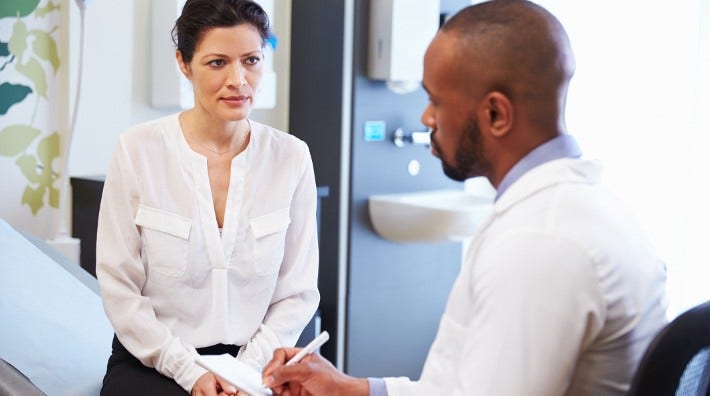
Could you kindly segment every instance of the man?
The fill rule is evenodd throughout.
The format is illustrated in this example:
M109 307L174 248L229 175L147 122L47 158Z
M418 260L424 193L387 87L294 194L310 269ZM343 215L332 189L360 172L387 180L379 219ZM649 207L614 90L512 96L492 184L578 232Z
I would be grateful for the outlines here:
M421 118L432 130L433 153L440 157L446 174L457 181L483 174L498 191L493 212L473 240L453 289L419 381L414 382L405 378L361 379L346 376L318 355L310 355L299 364L283 366L295 353L296 349L278 349L264 371L264 382L278 393L300 394L403 395L623 395L649 342L665 323L665 271L663 263L653 256L640 231L622 205L599 185L600 165L584 159L573 138L565 133L564 109L568 84L575 68L568 37L558 20L543 8L524 0L496 0L465 8L444 25L425 54L423 84L431 99Z

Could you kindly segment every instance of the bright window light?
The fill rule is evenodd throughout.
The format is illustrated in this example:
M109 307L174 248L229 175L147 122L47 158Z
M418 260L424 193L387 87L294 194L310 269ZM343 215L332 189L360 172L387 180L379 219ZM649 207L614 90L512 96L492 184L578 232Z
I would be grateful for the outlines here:
M666 261L668 276L669 317L674 317L686 309L710 299L710 176L710 121L709 81L710 76L710 2L701 0L670 2L655 0L600 0L589 2L562 0L541 0L537 1L556 15L568 31L577 61L577 71L570 88L567 111L567 130L577 137L587 157L600 158L604 164L603 182L621 197L635 212L661 257Z

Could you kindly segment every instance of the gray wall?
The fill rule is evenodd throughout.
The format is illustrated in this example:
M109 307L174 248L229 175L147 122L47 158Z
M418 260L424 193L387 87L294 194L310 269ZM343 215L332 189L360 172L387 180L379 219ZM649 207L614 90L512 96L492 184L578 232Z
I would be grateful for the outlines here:
M387 89L384 82L366 79L369 0L355 1L354 72L352 135L350 242L348 270L346 368L349 373L358 376L406 376L418 378L429 347L434 338L449 291L460 267L462 245L455 243L410 244L392 243L381 238L372 230L367 209L367 200L370 195L444 188L463 188L460 184L451 181L442 173L440 161L423 146L396 147L389 138L398 126L408 131L425 129L420 120L421 112L427 104L427 96L423 89L404 95L395 94ZM387 126L388 138L385 142L365 142L362 136L363 126L367 120L384 120ZM455 11L467 5L468 1L442 0L442 12ZM410 159L421 163L421 172L416 176L411 176L406 169Z
M410 244L392 243L379 237L372 229L367 210L367 200L370 195L444 188L463 188L443 175L439 161L423 146L396 147L391 141L391 134L398 126L408 130L422 130L420 115L428 100L423 89L403 96L390 92L383 83L365 78L369 4L369 0L354 0L353 62L350 130L342 135L340 124L349 111L342 108L342 79L349 77L343 74L342 53L344 1L299 0L293 3L292 42L292 59L299 59L303 64L292 63L291 78L290 131L308 142L313 154L317 183L330 186L331 195L323 203L320 286L322 295L323 328L334 334L337 310L346 309L344 369L349 373L358 376L407 376L418 379L429 347L434 337L451 286L460 266L462 245L455 243ZM348 203L349 221L344 230L347 234L347 246L338 246L340 180L349 179ZM347 249L347 290L344 305L337 305L337 255L340 249ZM363 123L369 120L386 121L388 138L383 142L364 142ZM456 11L470 2L462 0L442 0L442 12ZM416 176L409 176L407 165L412 158L421 162L421 172ZM329 342L323 350L323 355L335 362L335 342ZM340 146L350 143L350 159L340 155ZM340 174L340 161L348 161L346 174Z

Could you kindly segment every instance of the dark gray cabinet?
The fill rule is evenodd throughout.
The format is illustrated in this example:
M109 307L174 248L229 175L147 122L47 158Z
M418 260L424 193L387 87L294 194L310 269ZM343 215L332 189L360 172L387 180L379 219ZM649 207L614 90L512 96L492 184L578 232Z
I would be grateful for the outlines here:
M72 236L76 238L80 239L80 266L95 277L96 249L96 235L99 209L104 181L104 176L100 175L95 176L79 177L71 177L70 180L72 191Z

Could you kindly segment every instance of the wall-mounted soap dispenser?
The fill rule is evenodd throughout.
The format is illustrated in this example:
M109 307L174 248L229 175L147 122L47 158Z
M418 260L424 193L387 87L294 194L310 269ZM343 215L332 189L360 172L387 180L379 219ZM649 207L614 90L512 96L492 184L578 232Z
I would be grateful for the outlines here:
M175 107L186 109L193 107L194 99L191 83L181 73L175 59L175 47L171 40L171 33L174 23L181 13L185 0L151 0L151 105L158 108ZM270 40L264 48L264 59L262 79L256 95L255 108L266 109L276 107L276 75L274 71L273 56L275 41ZM274 24L274 0L256 0L262 7L269 17L272 28Z
M399 93L406 93L417 89L422 78L423 62L423 57L429 43L439 29L440 0L370 0L368 51L368 78L387 81L390 89Z

